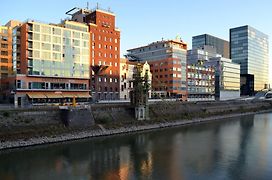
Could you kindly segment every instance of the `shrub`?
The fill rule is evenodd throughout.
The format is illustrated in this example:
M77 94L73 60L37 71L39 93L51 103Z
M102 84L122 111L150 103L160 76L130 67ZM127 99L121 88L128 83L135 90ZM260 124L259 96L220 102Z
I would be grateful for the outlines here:
M5 111L3 113L4 118L5 117L9 117L10 116L9 112Z

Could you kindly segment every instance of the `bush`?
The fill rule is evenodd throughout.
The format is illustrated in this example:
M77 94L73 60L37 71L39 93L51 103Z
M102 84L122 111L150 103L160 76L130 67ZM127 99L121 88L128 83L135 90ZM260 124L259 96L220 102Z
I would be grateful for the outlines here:
M9 117L10 116L9 112L5 111L3 113L4 118L5 117Z
M104 117L102 118L100 118L94 121L97 123L100 124L107 124L111 122L110 118Z

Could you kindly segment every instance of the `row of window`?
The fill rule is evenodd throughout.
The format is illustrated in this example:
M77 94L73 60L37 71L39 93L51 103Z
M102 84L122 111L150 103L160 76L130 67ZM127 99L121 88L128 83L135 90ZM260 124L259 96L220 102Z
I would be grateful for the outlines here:
M105 49L109 49L112 50L113 48L113 46L109 45L103 45L104 50ZM95 43L92 43L92 49L95 49ZM101 49L102 48L102 44L98 44L98 48ZM114 48L115 51L118 51L119 48L116 46Z
M8 56L8 51L1 51L1 55L6 56Z
M115 92L113 91L118 92L118 88L117 87L113 88L114 87L109 87L105 86L103 89L101 85L100 87L99 85L98 90L98 91L102 92L100 91L109 92ZM95 86L94 87L93 85L92 90L95 90Z
M100 59L98 62L98 65L104 65L113 66L113 63L111 62L107 63L106 61L102 62ZM117 61L116 63L115 61L114 66L117 67L118 65ZM96 64L94 62L91 64Z
M73 37L77 38L81 38L81 37L85 39L89 39L89 35L87 33L83 33L72 31L67 29L63 29L63 32L61 28L53 27L52 27L45 25L29 24L28 30L31 31L37 32L45 34L62 35L62 33L69 36L73 35ZM77 26L69 24L65 24L65 27L71 29L86 32L88 32L88 27Z
M0 62L3 63L8 63L8 59L6 58L1 58L1 61Z
M104 37L100 35L99 34L97 39L100 41L103 39L103 41L107 42L111 42L118 43L118 39L117 38L113 38L104 36ZM96 38L94 33L92 33L92 41L95 41Z
M27 87L25 88L32 89L52 89L75 90L73 89L80 90L86 90L87 88L87 84L75 83L64 83L46 82L29 82ZM24 82L20 80L17 80L16 85L17 88L20 89L23 87L22 85Z
M170 74L169 76L167 75L162 76L164 75L155 75L156 78L162 78L175 77L181 78L183 76L181 74L177 74L173 73L175 74ZM152 72L151 71L151 73L152 73Z
M106 78L99 77L98 80L98 82L103 82L101 81L107 82L111 82L118 83L118 78L110 78L104 77Z
M1 48L8 48L8 44L1 44Z

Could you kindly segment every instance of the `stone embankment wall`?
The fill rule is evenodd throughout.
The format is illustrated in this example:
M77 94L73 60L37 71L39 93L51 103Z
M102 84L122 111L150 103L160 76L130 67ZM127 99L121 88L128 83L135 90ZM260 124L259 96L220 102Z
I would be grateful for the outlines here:
M166 102L159 102L150 105L150 113L149 111L151 121L167 121L178 120L207 117L217 115L221 115L235 113L254 112L264 110L272 109L272 101L226 101L204 102ZM134 121L134 109L128 106L120 105L114 105L95 105L92 107L92 111L95 121L102 124L110 122L123 121Z
M256 112L256 111L272 109L272 101L217 101L213 102L190 102L186 103L174 102L160 102L156 104L152 104L150 107L150 118L153 120L170 120L185 119L198 118L216 115L221 115L233 113Z
M0 143L2 142L20 139L30 139L34 137L39 137L43 136L50 137L57 137L62 134L68 133L79 132L84 130L93 131L98 131L105 134L111 129L126 128L142 125L150 125L158 123L170 123L178 121L182 121L186 122L192 120L217 116L217 118L224 115L250 112L254 112L266 110L272 110L272 102L268 101L257 101L253 102L249 101L226 101L222 102L160 102L150 105L150 122L138 122L134 120L134 109L127 105L113 104L95 104L90 107L85 109L77 108L71 109L64 112L57 107L47 107L31 109L22 109L0 110ZM67 121L66 124L63 122Z

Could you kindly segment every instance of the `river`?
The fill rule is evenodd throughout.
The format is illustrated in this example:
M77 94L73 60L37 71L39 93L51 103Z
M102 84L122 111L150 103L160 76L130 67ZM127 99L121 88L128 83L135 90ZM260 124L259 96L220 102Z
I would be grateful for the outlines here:
M164 129L153 131L122 135L111 137L95 138L56 144L31 147L31 148L18 149L0 152L0 180L74 180L78 179L83 180L118 179L122 180L131 179L179 180L188 179L272 179L272 113L245 116L202 124L182 127Z

